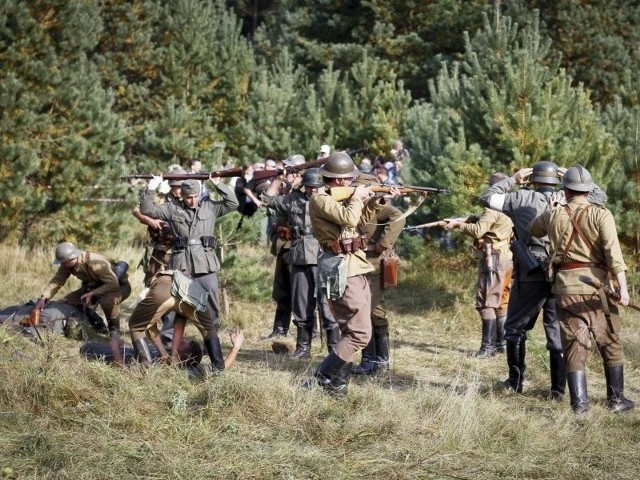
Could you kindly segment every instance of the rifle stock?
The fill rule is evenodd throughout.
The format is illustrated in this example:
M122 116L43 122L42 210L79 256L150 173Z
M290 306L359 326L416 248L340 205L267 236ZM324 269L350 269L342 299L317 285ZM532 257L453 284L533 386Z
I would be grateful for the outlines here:
M603 284L598 280L585 275L580 275L578 278L581 282L591 286L597 290L602 290L610 297L615 300L620 300L620 295L608 286ZM640 311L640 306L633 304L629 303L627 306L637 311Z
M444 219L418 225L405 227L403 230L409 231L422 229L423 228L427 229L437 227L444 227L448 222L453 220L458 221L465 223L470 223L476 216L472 214L449 219Z

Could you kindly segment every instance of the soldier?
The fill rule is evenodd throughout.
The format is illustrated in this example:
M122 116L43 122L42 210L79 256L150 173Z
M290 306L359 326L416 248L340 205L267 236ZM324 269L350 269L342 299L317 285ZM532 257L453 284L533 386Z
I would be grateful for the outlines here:
M318 287L329 297L334 315L340 326L342 336L335 348L323 361L312 378L304 382L306 389L318 384L327 392L339 398L346 396L353 360L355 353L365 347L371 338L371 295L365 274L374 269L367 259L362 247L357 227L362 220L366 222L372 219L379 204L375 202L364 203L371 195L369 188L362 185L356 187L350 199L338 202L331 195L331 188L350 185L359 173L350 156L341 151L330 156L319 172L328 188L319 190L310 202L310 216L314 233L323 250L318 265Z
M288 218L283 215L277 215L271 208L267 207L267 213L270 225L269 232L271 240L271 254L276 258L272 288L272 298L276 304L276 309L274 317L272 332L265 338L269 340L286 337L290 326L292 313L291 282L290 265L286 262L291 245L292 233ZM286 195L299 185L301 178L298 174L286 174L286 181L280 184L278 195ZM288 157L284 162L284 166L296 166L306 162L302 155L296 154Z
M171 312L176 313L170 361L175 364L180 363L180 348L186 320L191 320L201 333L207 351L211 361L212 371L220 372L232 365L244 340L242 331L231 332L230 337L233 347L227 358L223 358L218 332L218 326L214 322L214 313L211 309L211 304L207 302L208 292L205 292L199 284L187 278L178 271L165 270L156 275L145 298L136 306L129 320L129 327L134 349L143 363L147 365L152 364L152 359L145 336L150 338L163 359L168 360L168 354L160 337L157 326L162 317Z
M513 265L512 256L509 246L513 232L513 223L509 217L497 211L485 208L480 217L475 217L473 222L468 223L455 219L446 219L445 229L450 230L458 228L462 232L475 238L475 245L477 249L479 261L475 304L482 320L482 334L481 347L475 355L478 359L494 356L496 352L504 353L506 349L504 341L504 326L506 318L506 307L510 292L511 278ZM508 177L502 173L493 173L489 179L489 185L492 185Z
M207 300L213 320L213 324L216 329L220 326L220 315L217 274L220 268L220 263L215 251L215 223L217 218L236 209L239 205L232 189L221 183L219 177L210 177L211 182L223 199L216 202L209 197L200 200L200 186L197 180L190 179L183 182L181 186L181 201L176 203L167 203L160 205L154 204L155 190L162 180L161 177L154 177L149 183L147 191L141 200L140 209L143 214L167 222L171 230L171 234L175 240L168 267L173 270L177 270L200 285L209 294ZM184 322L176 322L174 326L175 330L184 330ZM181 332L174 331L174 336L181 336Z
M562 181L562 187L568 204L548 210L532 222L529 227L531 234L538 237L549 235L552 267L556 273L553 282L553 293L557 295L556 306L560 320L560 329L567 366L569 391L572 409L579 414L585 414L589 407L585 369L590 352L590 334L592 334L603 359L607 389L607 405L615 413L634 409L635 403L624 396L624 355L619 333L620 321L617 305L602 290L598 291L578 279L582 275L597 279L601 283L607 283L611 277L617 283L619 290L618 304L625 306L630 303L625 272L626 268L619 243L614 219L610 211L604 207L591 205L586 197L595 188L590 173L579 164L567 169Z
M296 189L284 196L276 196L282 183L281 179L275 179L263 195L263 200L275 214L286 218L291 232L291 245L286 260L290 267L292 311L297 331L296 349L289 357L293 359L310 358L313 331L316 320L316 275L318 256L320 252L320 246L314 235L309 216L309 203L312 197L322 185L322 178L316 169L305 171L302 177L302 189ZM329 352L339 341L339 327L330 313L327 301L321 302L321 316L327 335Z
M42 310L47 300L51 299L65 284L70 276L76 276L82 283L82 287L71 292L64 297L63 301L80 309L86 309L97 303L101 306L107 319L111 347L116 361L120 366L124 365L119 350L120 314L120 305L122 301L128 298L131 292L127 271L128 265L124 262L115 262L97 253L79 250L75 245L69 242L62 242L56 246L54 264L60 265L56 274L52 277L33 310Z
M555 308L555 297L539 265L544 265L548 258L548 239L532 236L527 229L530 222L548 209L556 187L559 183L557 164L547 161L540 161L532 168L521 169L512 176L498 182L481 195L481 201L488 207L505 213L514 222L516 239L524 248L524 253L534 257L535 267L527 272L525 258L514 257L514 280L509 301L505 331L509 377L502 384L507 390L521 393L526 366L525 361L527 332L533 328L541 309L549 354L551 383L550 398L559 400L563 397L566 383L565 364L560 337L559 326ZM607 197L598 189L593 192L593 203L603 204ZM528 180L534 188L521 188L514 192L510 192L516 184L525 184Z
M352 373L369 375L373 374L379 369L389 368L390 361L389 334L389 324L384 296L384 289L381 283L381 260L396 257L393 247L406 222L401 211L387 202L378 209L374 218L367 222L361 221L358 226L359 231L368 241L363 249L368 261L373 265L374 270L366 274L371 294L371 311L370 316L372 327L372 338L362 352L361 363L352 369ZM352 185L374 185L380 183L377 178L371 175L361 174Z

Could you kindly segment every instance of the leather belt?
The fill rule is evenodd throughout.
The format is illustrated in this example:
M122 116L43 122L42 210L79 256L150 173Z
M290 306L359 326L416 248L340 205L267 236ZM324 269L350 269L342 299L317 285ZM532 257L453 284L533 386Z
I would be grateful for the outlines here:
M600 264L592 262L565 262L558 264L558 270L569 270L581 268L598 268L606 271L606 267Z
M187 246L200 245L202 245L202 243L200 239L191 239L191 238L187 240Z
M324 245L322 247L324 251L336 254L341 254L354 253L360 250L364 250L368 244L368 239L365 237L355 237L355 238L335 240L330 240Z

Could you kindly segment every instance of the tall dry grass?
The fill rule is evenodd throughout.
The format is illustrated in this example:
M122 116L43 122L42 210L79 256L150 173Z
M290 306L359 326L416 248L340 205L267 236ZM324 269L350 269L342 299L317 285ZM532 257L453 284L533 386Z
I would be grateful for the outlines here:
M561 403L547 401L548 364L541 327L536 327L529 343L529 376L523 396L506 396L493 386L507 373L504 356L480 361L468 355L479 346L479 321L472 305L473 266L464 256L446 257L431 251L403 266L400 288L389 293L387 301L392 323L392 370L371 378L353 378L347 401L337 402L318 391L304 391L299 385L320 361L325 351L316 344L312 361L291 361L274 355L260 337L270 331L273 307L268 300L269 278L263 250L243 249L225 274L229 280L230 310L223 323L228 326L242 324L248 338L235 367L220 377L199 381L172 367L157 367L145 372L135 366L124 373L99 362L86 362L77 355L77 343L60 337L46 337L44 347L38 347L7 328L0 327L0 464L5 478L105 479L116 478L252 479L451 478L542 478L601 479L638 478L639 412L616 416L604 409L604 382L597 353L590 359L588 375L592 408L586 421L576 420L566 400ZM0 246L0 273L7 283L0 296L3 307L36 296L53 271L50 251L28 252L12 245ZM640 316L625 311L624 339L627 356L627 394L639 401ZM124 248L109 254L135 264L141 252ZM133 273L134 291L141 289L141 272ZM254 276L261 285L247 285ZM223 334L223 348L230 346Z

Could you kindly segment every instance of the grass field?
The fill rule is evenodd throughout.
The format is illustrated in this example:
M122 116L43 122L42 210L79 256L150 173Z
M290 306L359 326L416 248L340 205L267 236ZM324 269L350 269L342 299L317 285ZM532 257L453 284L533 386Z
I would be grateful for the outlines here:
M604 376L597 352L589 360L588 383L592 407L585 421L573 416L567 399L554 403L546 399L549 371L541 324L535 327L528 343L528 377L523 395L506 395L494 386L507 375L504 355L481 361L470 356L479 347L480 323L473 306L474 265L467 255L445 256L430 247L402 266L399 288L389 292L387 302L391 315L392 369L371 378L353 378L347 400L338 402L318 391L305 391L299 386L324 357L324 347L315 344L312 361L292 361L275 355L261 337L270 332L273 310L269 295L272 261L265 250L247 248L231 254L225 272L230 309L222 322L227 329L241 325L247 337L235 366L220 377L197 381L175 367L154 367L146 373L135 365L125 372L99 362L86 362L77 354L79 344L61 337L47 336L44 347L38 347L11 330L0 326L0 469L4 478L63 479L360 479L483 479L504 478L537 479L640 479L640 410L617 416L606 410ZM37 297L54 270L51 251L27 251L11 245L0 246L0 272L4 280L0 306L9 306ZM640 314L625 310L623 332L626 356L626 393L629 398L640 401ZM108 253L137 265L140 251L124 249ZM131 276L135 293L141 290L142 271ZM228 335L222 332L223 349L229 349Z

